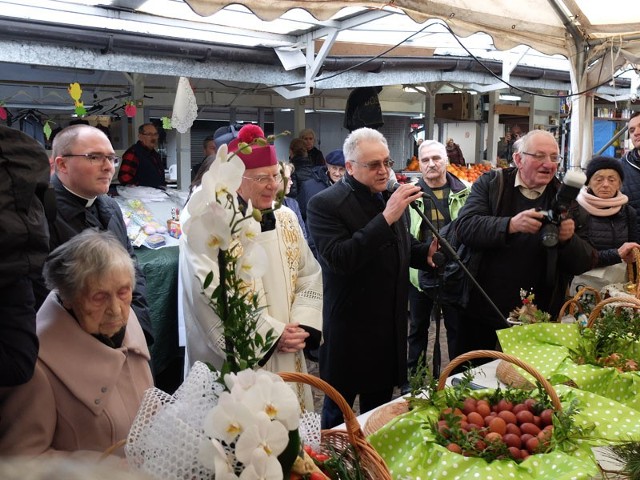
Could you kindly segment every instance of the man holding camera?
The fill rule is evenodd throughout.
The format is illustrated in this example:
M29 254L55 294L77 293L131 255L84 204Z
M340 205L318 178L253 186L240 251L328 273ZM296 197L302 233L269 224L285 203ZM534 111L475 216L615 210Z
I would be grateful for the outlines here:
M468 305L460 319L459 354L476 349L495 349L497 341L495 330L506 327L505 320L511 311L522 304L520 290L535 294L535 303L539 309L556 316L565 299L566 290L571 277L593 268L598 254L586 239L586 213L574 200L558 202L567 194L557 195L563 184L555 177L560 160L558 145L553 135L547 131L534 130L524 135L517 144L513 157L516 167L487 173L475 182L470 195L458 218L457 230L458 240L473 249L474 255L481 255L476 279L503 314L500 319L476 288L472 290ZM543 244L540 231L555 230L557 227L557 244L547 241Z

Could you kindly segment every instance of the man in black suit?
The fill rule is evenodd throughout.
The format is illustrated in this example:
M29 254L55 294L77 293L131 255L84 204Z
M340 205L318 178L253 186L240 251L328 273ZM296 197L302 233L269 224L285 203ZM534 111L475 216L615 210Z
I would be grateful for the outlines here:
M428 244L419 243L409 233L404 213L409 203L421 197L422 193L417 185L401 185L392 195L386 193L392 165L386 140L382 134L373 129L361 128L352 132L345 141L343 149L347 171L342 180L314 196L308 203L307 214L308 228L316 244L323 275L323 332L325 341L320 350L320 375L340 392L351 406L358 394L362 413L391 400L394 386L405 384L407 377L407 312L409 267L427 269ZM326 397L322 414L322 428L330 428L343 421L341 412L335 403Z

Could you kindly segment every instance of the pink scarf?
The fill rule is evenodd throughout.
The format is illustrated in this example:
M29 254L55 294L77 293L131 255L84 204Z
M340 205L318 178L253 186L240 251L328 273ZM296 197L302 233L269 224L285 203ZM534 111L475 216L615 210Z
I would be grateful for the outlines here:
M628 200L627 196L618 191L615 196L609 199L604 199L596 196L588 192L588 187L584 186L579 193L577 197L577 202L590 214L594 216L603 217L611 216L617 214L623 205L627 204Z

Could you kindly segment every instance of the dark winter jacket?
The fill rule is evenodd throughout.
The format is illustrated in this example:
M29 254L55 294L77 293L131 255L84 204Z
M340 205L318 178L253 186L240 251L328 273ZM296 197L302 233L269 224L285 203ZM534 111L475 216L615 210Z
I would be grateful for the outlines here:
M308 153L308 157L311 161L313 166L321 166L326 164L326 162L323 154L318 148L314 146L313 148L306 153Z
M332 182L328 174L327 166L317 166L312 169L310 178L303 182L301 184L296 197L298 201L303 219L306 219L307 204L312 197L318 193L332 185Z
M640 152L636 149L629 152L621 159L622 167L624 174L624 180L621 191L629 197L629 205L634 208L636 212L640 212L640 162L638 159ZM640 224L637 229L640 233ZM640 222L640 216L636 219Z
M309 202L307 209L307 225L317 247L323 274L323 335L325 341L320 350L320 376L340 391L374 392L405 383L407 374L407 310L409 275L409 266L427 268L428 245L417 242L410 234L404 216L389 227L382 214L385 204L381 195L374 195L363 185L346 173L342 180L314 196Z
M496 171L487 172L473 184L471 193L460 213L457 222L457 235L459 240L482 255L477 280L506 318L509 312L520 304L520 289L534 290L537 307L555 317L564 301L566 289L570 278L593 268L597 260L597 253L587 240L588 230L586 226L588 214L574 201L571 206L570 211L576 225L574 235L565 243L552 248L543 247L539 234L508 233L509 220L521 211L531 208L549 209L554 201L560 182L555 178L538 199L530 200L523 196L515 186L516 167L503 170L503 183L500 189L500 178ZM480 295L473 291L466 311L478 317L494 318L495 314ZM554 264L551 285L547 279L547 260L557 250L557 260Z
M116 201L106 195L99 195L94 202L97 213L97 222L89 213L90 209L85 207L87 201L75 195L66 189L58 177L54 175L52 181L56 194L57 213L55 221L49 223L51 251L87 228L97 227L101 230L107 230L113 233L127 250L135 263L136 282L131 306L135 313L142 328L149 345L153 344L153 337L149 309L146 299L146 281L144 275L138 265L136 256L129 240L121 211ZM34 286L37 308L43 303L49 293L41 277Z
M290 162L295 168L295 169L291 177L292 185L288 196L295 198L298 196L301 184L305 181L311 178L312 170L315 167L309 157L296 156L291 159Z
M616 264L622 261L618 253L618 249L624 242L637 242L640 240L637 229L637 214L634 208L627 204L623 206L619 212L611 216L602 217L590 215L588 221L589 233L588 237L591 243L598 251L598 262L596 267L603 267Z

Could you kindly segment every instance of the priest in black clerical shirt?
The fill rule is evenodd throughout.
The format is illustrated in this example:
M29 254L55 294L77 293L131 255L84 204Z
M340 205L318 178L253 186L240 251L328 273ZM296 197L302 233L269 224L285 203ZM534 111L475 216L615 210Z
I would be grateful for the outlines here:
M144 275L138 266L134 252L127 235L125 223L120 209L116 202L107 195L118 159L109 140L102 131L87 125L74 125L64 129L57 134L52 145L52 159L55 169L52 181L56 196L56 214L54 218L49 218L50 240L51 251L88 227L111 231L122 243L134 260L136 267L136 282L131 305L143 329L148 345L154 343L148 306L145 298L146 284ZM41 305L49 291L41 278L34 285L37 307Z

